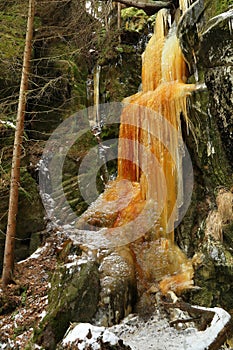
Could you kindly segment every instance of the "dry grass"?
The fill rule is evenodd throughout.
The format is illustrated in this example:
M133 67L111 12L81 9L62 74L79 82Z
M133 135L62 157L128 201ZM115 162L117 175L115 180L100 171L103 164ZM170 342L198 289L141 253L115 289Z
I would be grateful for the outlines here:
M218 211L221 216L223 224L227 224L233 221L233 193L224 189L221 189L218 194L216 200L217 205L218 207Z
M206 220L206 225L205 234L208 235L212 236L215 240L220 241L222 242L223 240L222 228L223 224L221 215L220 214L217 210L212 210L209 214Z
M223 240L223 226L232 222L233 220L233 194L232 192L222 188L223 189L220 189L216 198L217 210L214 210L210 211L206 220L206 225L205 234L207 235L211 235L214 239L222 242Z

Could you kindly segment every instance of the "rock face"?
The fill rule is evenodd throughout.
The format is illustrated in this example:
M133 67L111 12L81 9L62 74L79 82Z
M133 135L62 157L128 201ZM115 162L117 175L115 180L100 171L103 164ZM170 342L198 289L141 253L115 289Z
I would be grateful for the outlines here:
M220 132L223 147L226 153L230 165L233 165L233 156L232 152L233 136L232 132L233 128L232 103L233 99L233 40L232 34L233 26L233 9L229 9L229 10L211 19L207 24L207 28L201 37L201 44L199 54L200 60L202 63L204 69L206 69L205 82L210 93L210 113L216 121Z
M66 266L62 266L58 267L51 281L51 289L49 297L49 306L48 313L35 331L34 337L33 341L47 349L55 349L56 345L62 338L69 326L71 322L90 322L96 311L99 295L99 277L97 265L93 262L86 262L88 261L76 265L75 263L72 267Z
M19 192L19 206L18 215L16 236L17 238L15 248L15 253L17 261L25 259L29 255L31 235L38 233L39 240L36 244L35 239L31 248L31 252L35 250L39 246L41 242L40 233L45 227L44 217L45 213L40 196L39 195L37 185L35 181L27 171L24 167L21 171L21 188ZM2 268L2 261L4 249L4 245L5 237L2 232L6 231L7 219L7 215L5 215L1 218L0 229L0 271ZM8 198L9 194L8 189L1 190L0 199L0 213L7 213L8 205Z
M232 218L222 223L219 211L219 199L224 191L232 197L232 170L233 118L232 114L233 106L233 40L232 31L233 11L230 7L233 1L221 2L196 1L185 14L179 24L178 33L182 49L192 73L190 80L199 84L199 89L190 97L190 110L189 114L193 127L193 131L196 140L189 135L184 136L192 157L195 179L195 183L192 204L182 224L178 230L178 239L180 243L190 254L199 251L203 254L203 261L196 272L196 284L202 287L202 291L196 292L191 296L195 302L205 305L214 305L218 303L228 308L232 308L229 297L232 292L229 284L232 279L232 274L229 268L232 264L232 251L229 245L232 235ZM222 202L232 210L232 199L228 201L222 198ZM210 211L217 207L217 212Z
M121 249L121 252L113 251L105 251L99 252L98 257L91 251L87 250L83 250L78 246L74 245L70 239L63 243L63 247L59 254L60 263L57 267L51 279L51 288L49 293L47 314L36 329L29 345L29 349L33 348L34 344L38 344L44 348L49 350L53 350L62 339L69 327L71 323L88 322L99 327L101 335L104 328L117 323L132 311L132 306L135 302L136 296L136 280L132 261L129 258L129 251ZM125 347L117 342L114 344L113 349L124 349ZM113 347L109 343L109 349Z
M214 9L218 8L217 0L210 5L207 1L196 1L190 8L184 16L179 25L178 34L184 54L189 63L196 81L201 83L205 82L209 95L204 111L208 113L207 116L214 119L221 137L221 144L226 154L229 165L232 165L233 156L231 150L233 139L232 131L233 127L232 107L233 95L232 69L233 65L233 48L232 25L233 9L227 8L231 1L225 2L221 9L223 13L217 14Z

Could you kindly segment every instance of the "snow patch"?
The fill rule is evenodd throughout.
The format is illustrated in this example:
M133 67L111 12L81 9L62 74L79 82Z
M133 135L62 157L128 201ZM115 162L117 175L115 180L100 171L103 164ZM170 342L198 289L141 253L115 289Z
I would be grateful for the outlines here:
M41 254L45 251L49 244L47 242L43 247L39 247L33 254L26 259L24 260L19 261L18 264L24 263L25 262L29 260L30 259L38 259Z
M187 350L201 350L208 349L208 348L214 341L217 337L218 335L225 326L230 320L230 316L226 311L221 308L217 307L211 308L204 308L197 306L194 307L196 308L207 311L215 312L215 314L212 320L210 327L209 327L204 331L200 331L193 335L188 336L186 340L187 340Z
M0 122L8 127L13 128L11 129L16 129L16 128L15 124L10 121L5 121L0 119Z
M119 338L123 340L125 344L130 346L132 350L139 350L143 349L152 350L159 350L163 349L176 350L206 350L215 340L221 331L231 319L230 315L224 310L218 307L212 308L199 307L195 305L194 307L200 310L214 312L214 316L209 327L203 331L199 331L192 326L182 330L176 329L170 326L166 318L158 309L148 321L145 321L138 316L130 315L118 325L112 326L109 330L115 333Z
M83 342L76 344L78 345L78 349L81 350L86 349L87 346L91 346L93 350L97 350L100 349L100 344L98 343L98 339L102 338L103 342L107 342L111 344L112 345L116 345L118 342L119 338L114 334L108 330L104 327L100 327L94 326L88 323L81 323L77 325L71 330L68 330L68 334L65 337L62 342L63 345L74 342L78 340Z
M41 313L40 315L39 313L39 317L41 320L41 322L46 315L47 313L44 309Z

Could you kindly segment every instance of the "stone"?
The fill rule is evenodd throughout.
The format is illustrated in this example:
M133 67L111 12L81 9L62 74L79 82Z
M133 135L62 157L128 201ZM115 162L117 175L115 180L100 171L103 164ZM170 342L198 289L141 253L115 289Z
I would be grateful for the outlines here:
M49 295L49 300L48 313L39 325L35 331L32 343L40 344L44 349L52 350L56 348L56 344L62 339L71 322L90 322L96 311L100 291L98 265L94 262L90 261L79 265L74 264L71 270L65 265L58 266L52 278L51 285L51 289Z

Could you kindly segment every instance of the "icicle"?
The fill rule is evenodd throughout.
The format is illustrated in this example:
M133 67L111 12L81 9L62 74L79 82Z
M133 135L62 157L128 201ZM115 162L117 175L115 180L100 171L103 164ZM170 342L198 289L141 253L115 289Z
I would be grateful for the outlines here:
M143 55L142 60L143 61L142 68L142 88L144 92L148 91L155 90L159 84L161 80L161 66L160 64L163 45L168 31L169 11L165 9L163 9L158 12L156 21L155 25L154 34L151 38Z
M93 79L90 77L88 77L86 81L86 93L87 107L92 106L93 104Z
M172 28L172 32L168 33L170 34L168 38L165 43L162 54L162 60L161 64L162 74L162 82L170 82L175 81L186 82L187 78L186 65L184 61L182 53L179 44L178 39L176 36L175 32L175 28Z
M95 70L94 77L94 104L96 111L96 122L97 126L100 126L99 106L100 100L100 94L99 90L100 78L101 66L99 65L98 64Z
M179 5L181 11L182 11L183 14L186 10L187 12L187 10L195 0L180 0L179 3L180 7Z
M154 35L150 39L143 56L142 77L142 91L124 100L126 104L121 116L118 155L118 178L108 186L101 199L96 203L95 214L88 218L88 222L101 222L108 217L106 227L121 228L117 233L120 245L125 234L128 242L132 242L138 238L138 233L145 235L150 230L151 240L145 253L150 261L155 263L155 267L151 262L150 269L157 269L154 273L156 275L160 269L162 281L160 286L163 293L172 288L179 291L192 286L193 269L191 263L174 243L174 230L175 222L179 217L179 209L183 203L183 161L184 152L181 129L181 112L188 126L189 121L187 113L186 98L196 87L192 84L186 84L187 76L186 66L175 31L175 25L169 30L169 10L162 9L157 15ZM100 68L97 67L95 78L95 107L99 105L99 80ZM182 12L186 10L191 1L180 0ZM177 261L179 257L179 266L174 267L173 261ZM99 117L97 108L96 118L98 123ZM111 237L111 229L107 234ZM174 274L169 277L162 278L170 274ZM146 269L149 269L146 260Z
M197 60L194 49L192 52L194 62L193 63L194 75L196 83L200 82L199 81L199 76L197 66Z
M233 31L233 18L231 18L233 17L229 18L229 22L228 22L230 34L232 35Z

